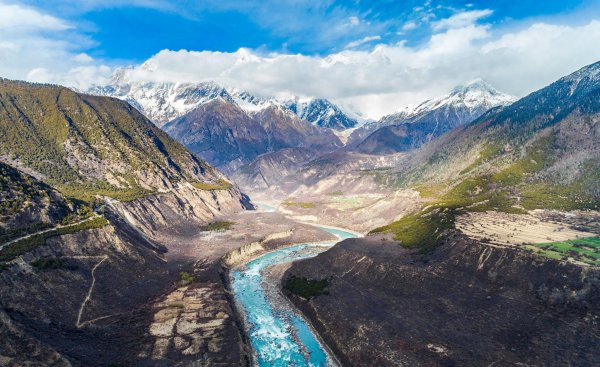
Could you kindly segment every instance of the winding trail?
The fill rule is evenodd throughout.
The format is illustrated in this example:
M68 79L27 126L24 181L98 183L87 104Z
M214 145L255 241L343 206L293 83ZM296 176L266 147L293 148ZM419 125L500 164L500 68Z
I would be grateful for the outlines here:
M109 317L110 316L105 316L95 319L86 321L82 323L81 320L82 316L86 303L90 300L96 280L95 276L95 272L98 267L105 261L109 258L108 254L103 256L99 256L101 259L92 269L91 273L92 277L92 282L86 296L81 305L79 310L77 319L76 323L76 327L79 328L83 327L84 325L103 318ZM92 256L88 257L92 259Z
M100 214L94 212L94 215L77 222L64 225L58 225L54 227L43 230L25 235L12 240L0 245L0 251L5 247L24 239L26 239L36 235L47 233L52 231L56 231L58 229L65 228L78 225L97 218L101 216Z

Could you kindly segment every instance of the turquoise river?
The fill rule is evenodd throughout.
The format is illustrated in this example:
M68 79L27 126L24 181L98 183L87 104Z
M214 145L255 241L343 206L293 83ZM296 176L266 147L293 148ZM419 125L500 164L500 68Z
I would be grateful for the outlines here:
M276 366L286 367L291 366L308 366L312 367L323 366L336 366L334 359L323 346L305 319L278 290L278 284L273 284L265 274L269 266L312 257L332 246L333 243L306 243L283 248L265 254L231 271L232 288L237 305L244 316L248 335L255 353L255 362L259 367ZM334 228L318 227L323 230L331 233L342 239L357 237L352 233Z

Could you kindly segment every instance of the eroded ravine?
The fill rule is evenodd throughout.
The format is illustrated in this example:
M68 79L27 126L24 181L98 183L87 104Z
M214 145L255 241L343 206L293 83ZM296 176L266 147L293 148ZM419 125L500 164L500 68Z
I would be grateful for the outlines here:
M308 243L291 246L272 251L231 270L231 284L237 306L244 318L246 328L254 353L255 363L259 366L332 366L337 365L334 359L320 341L318 337L305 319L284 297L278 290L278 283L276 278L267 276L268 268L293 261L312 257L334 245L334 241L329 243ZM341 239L356 237L353 233L333 228L319 227L321 229L335 235Z

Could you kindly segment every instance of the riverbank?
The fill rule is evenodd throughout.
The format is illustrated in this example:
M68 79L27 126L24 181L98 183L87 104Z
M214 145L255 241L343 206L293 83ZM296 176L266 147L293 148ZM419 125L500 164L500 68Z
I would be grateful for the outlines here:
M318 324L314 325L307 316L304 309L299 308L290 300L283 290L284 275L293 263L294 262L287 262L270 266L266 269L265 276L265 282L277 285L276 290L278 292L286 306L290 308L297 308L296 312L300 315L307 321L306 323L319 342L322 347L326 349L328 355L331 356L337 366L345 366L341 362L338 352L335 352L331 347L330 341L326 340L321 333L321 331L317 329Z

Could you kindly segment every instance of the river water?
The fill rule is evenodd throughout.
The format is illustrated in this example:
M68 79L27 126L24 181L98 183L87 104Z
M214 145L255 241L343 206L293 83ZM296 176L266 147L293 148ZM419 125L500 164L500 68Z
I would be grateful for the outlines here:
M273 366L280 367L299 366L336 366L333 359L322 345L305 319L278 290L278 284L273 284L265 275L265 269L272 265L312 257L334 245L334 242L325 244L321 243L310 243L295 245L270 252L231 271L232 287L236 302L245 317L247 332L255 352L256 361L260 367ZM357 237L355 234L338 229L319 227L323 230L332 233L341 239Z

